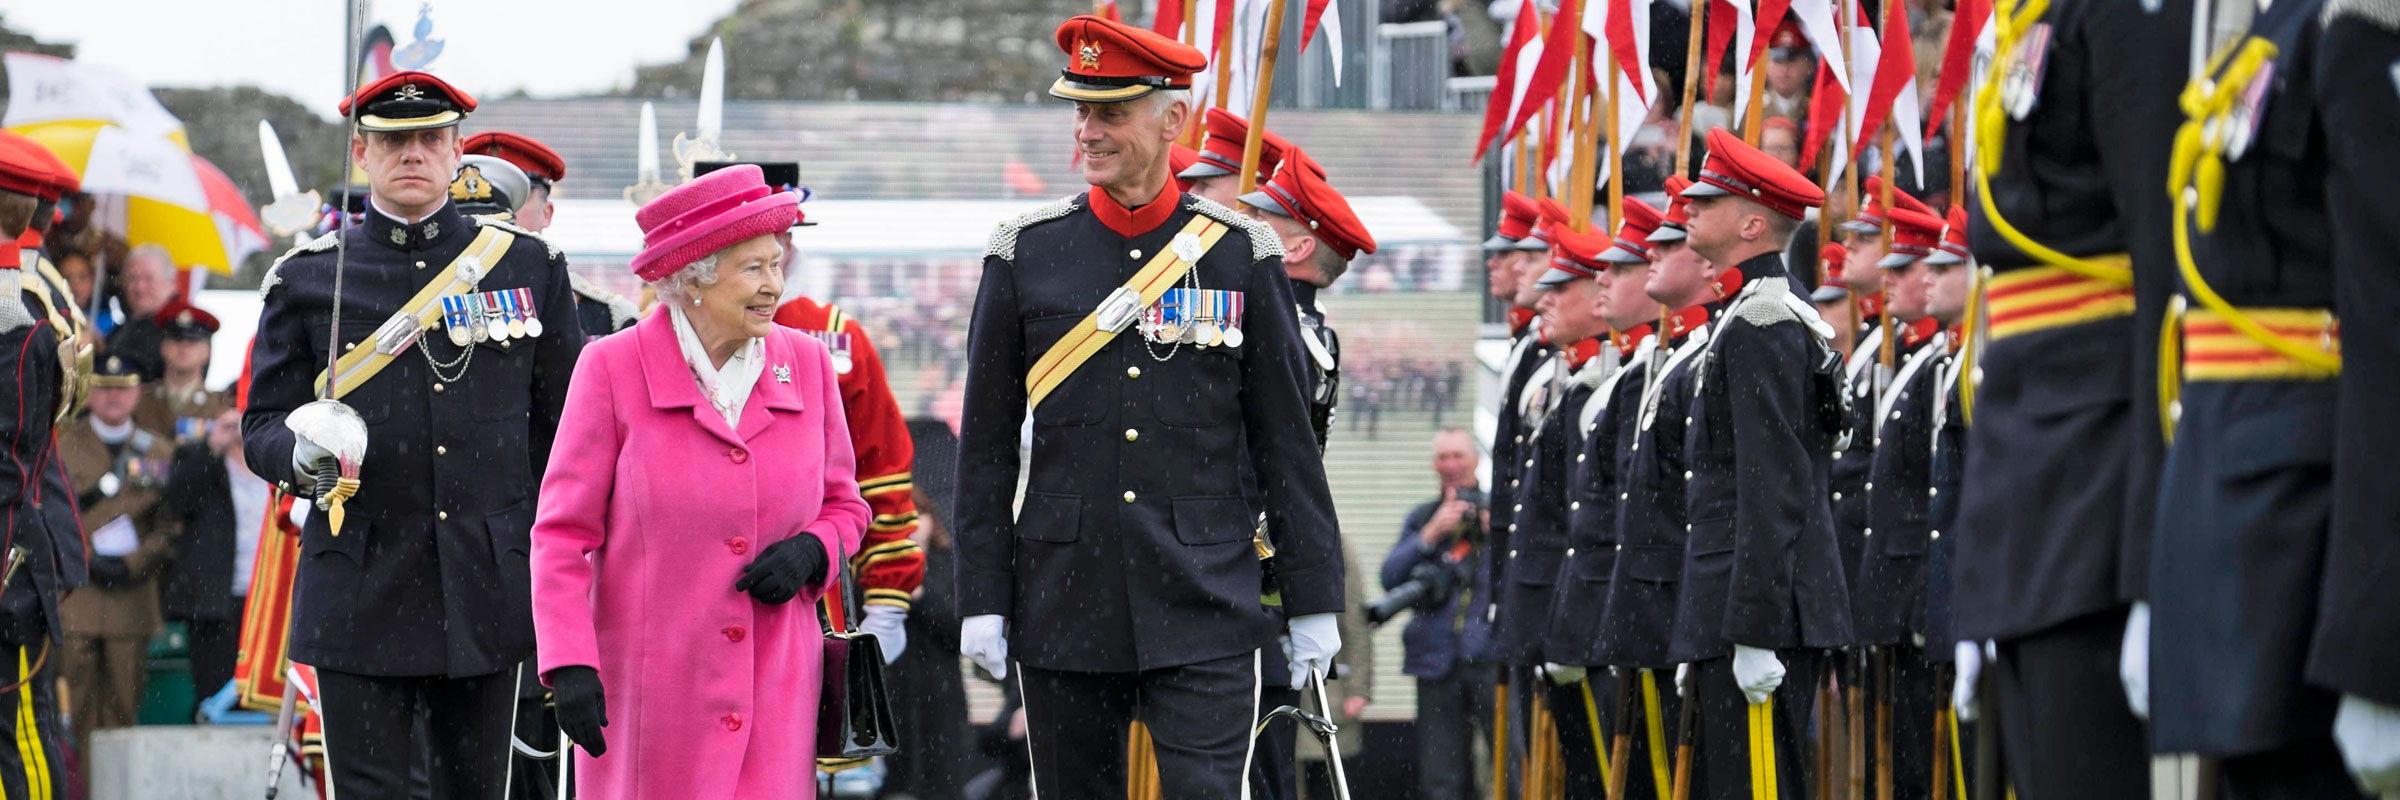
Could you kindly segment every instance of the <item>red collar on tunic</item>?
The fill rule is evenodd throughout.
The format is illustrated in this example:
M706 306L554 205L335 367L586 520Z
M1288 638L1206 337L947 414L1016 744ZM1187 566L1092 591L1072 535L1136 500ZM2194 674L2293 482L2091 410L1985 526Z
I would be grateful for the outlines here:
M1565 349L1564 354L1568 367L1572 369L1580 369L1588 361L1599 353L1604 341L1597 337L1593 337L1579 342Z
M1721 304L1730 301L1744 286L1744 275L1740 267L1728 267L1720 273L1719 277L1710 285L1714 298L1713 302Z
M1121 236L1130 239L1149 233L1167 222L1178 204L1172 201L1177 192L1172 180L1162 182L1158 197L1136 209L1127 209L1117 202L1105 189L1096 186L1087 192L1088 201L1094 213L1103 224Z
M1638 347L1641 340L1652 333L1654 327L1650 324L1643 324L1629 330L1618 332L1615 336L1615 346L1621 358L1629 358Z
M1928 340L1942 329L1941 323L1935 318L1927 317L1901 326L1901 341L1906 347L1915 348Z
M1668 321L1668 341L1679 341L1710 320L1710 309L1706 303L1686 308L1670 316Z

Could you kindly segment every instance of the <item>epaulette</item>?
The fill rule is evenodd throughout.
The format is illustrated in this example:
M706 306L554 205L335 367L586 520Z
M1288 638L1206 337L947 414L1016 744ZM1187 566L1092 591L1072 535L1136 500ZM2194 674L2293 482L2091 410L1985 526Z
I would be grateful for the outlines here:
M472 217L478 226L499 228L523 237L529 237L544 244L549 258L556 260L563 254L555 243L550 242L540 234L500 218L496 216L476 216Z
M11 332L34 324L35 319L23 302L21 291L22 271L17 269L0 270L0 333Z
M2368 23L2388 31L2400 31L2400 0L2329 0L2321 11L2320 23L2328 26L2343 16L2355 16Z
M1784 297L1790 295L1789 283L1776 277L1755 282L1745 298L1736 309L1735 317L1758 327L1768 327L1776 324L1800 321L1792 308L1784 302Z
M272 288L281 282L279 271L284 262L300 254L322 252L333 249L336 245L341 231L337 229L308 242L296 246L281 256L272 264L262 280L259 290L259 295L263 302Z
M569 271L570 290L583 297L603 304L608 308L613 328L620 329L638 320L640 315L638 308L628 299L602 288L580 274Z
M1243 230L1251 241L1253 252L1251 260L1255 262L1271 257L1282 258L1287 255L1277 234L1263 222L1240 214L1225 206L1196 195L1188 195L1187 208L1235 228Z
M1053 203L1002 222L997 225L987 241L985 257L997 256L1005 260L1014 261L1017 237L1023 230L1036 224L1060 218L1073 212L1076 199L1081 195L1071 195Z

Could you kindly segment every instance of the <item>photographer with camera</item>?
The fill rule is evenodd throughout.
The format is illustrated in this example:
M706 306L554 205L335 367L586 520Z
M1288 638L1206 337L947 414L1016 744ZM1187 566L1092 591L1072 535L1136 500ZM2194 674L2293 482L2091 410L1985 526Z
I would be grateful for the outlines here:
M1380 570L1386 594L1369 605L1369 624L1380 626L1404 609L1414 612L1403 631L1404 673L1417 678L1418 797L1434 800L1465 800L1478 796L1476 742L1489 740L1493 671L1469 658L1488 634L1484 616L1468 611L1483 600L1482 574L1489 499L1477 486L1478 451L1469 432L1450 427L1435 434L1433 466L1439 480L1440 498L1420 504L1406 516L1399 539Z

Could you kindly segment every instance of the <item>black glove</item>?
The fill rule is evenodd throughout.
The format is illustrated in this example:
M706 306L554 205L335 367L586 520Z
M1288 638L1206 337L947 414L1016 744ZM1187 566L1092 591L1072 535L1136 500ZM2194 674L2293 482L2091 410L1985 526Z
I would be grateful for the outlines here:
M551 671L547 676L552 687L556 713L561 728L570 739L595 758L605 753L606 746L602 730L608 725L603 686L594 668L583 666L565 666Z
M103 588L118 588L132 583L132 575L129 566L124 558L112 556L94 556L90 561L88 570L91 584Z
M747 592L760 603L778 605L790 601L805 587L817 584L824 579L828 566L828 558L823 546L814 535L803 533L765 547L759 557L746 567L733 588L738 592Z

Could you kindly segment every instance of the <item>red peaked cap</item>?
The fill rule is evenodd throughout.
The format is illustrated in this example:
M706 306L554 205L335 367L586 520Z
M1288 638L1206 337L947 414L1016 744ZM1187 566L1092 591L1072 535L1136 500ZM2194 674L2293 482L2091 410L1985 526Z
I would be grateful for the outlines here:
M562 156L553 149L530 137L506 131L487 131L468 137L462 144L464 152L470 155L484 155L499 158L521 169L528 175L540 180L552 182L564 180L566 169Z
M1497 235L1510 240L1520 240L1529 236L1535 220L1540 212L1530 197L1515 191L1506 191L1502 199L1502 213L1497 230Z
M1194 74L1206 68L1207 60L1199 50L1158 33L1088 14L1069 18L1055 33L1056 44L1068 58L1068 65L1049 91L1053 96L1074 101L1109 103L1130 101L1163 89L1188 89Z
M1881 202L1883 183L1881 176L1867 176L1864 185L1863 194L1866 200L1859 214L1839 227L1843 230L1855 233L1879 233L1885 221L1885 212ZM1911 195L1895 190L1893 194L1894 206L1929 215L1935 214L1931 208Z
M1623 218L1614 237L1613 245L1597 256L1600 261L1612 263L1648 263L1652 254L1648 236L1663 222L1663 216L1657 209L1638 199L1629 197L1624 199L1621 213Z
M1570 212L1553 198L1546 197L1535 201L1537 219L1526 239L1547 245L1556 244L1555 232L1573 227L1569 223L1571 216Z
M56 201L68 194L80 191L80 182L75 171L53 152L39 142L15 132L0 130L0 146L20 151L29 163L49 173L49 181L41 191L29 192L41 200Z
M48 151L32 140L14 132L0 131L0 190L45 199L56 199L61 182L50 165L54 157L44 158Z
M455 126L477 107L477 102L469 95L428 72L410 70L392 73L360 89L339 103L337 109L341 116L350 117L354 103L360 106L358 125L364 130L401 131Z
M1712 129L1707 139L1708 157L1695 184L1681 193L1687 197L1727 195L1747 198L1792 219L1803 219L1806 209L1822 204L1824 196L1822 190L1796 169L1749 145L1723 128Z
M1961 263L1972 257L1967 238L1968 212L1963 205L1953 204L1949 210L1941 243L1926 258L1927 263L1938 266Z
M1824 277L1822 286L1831 287L1848 288L1848 282L1844 273L1848 250L1843 244L1836 242L1829 242L1820 249L1820 269Z
M152 317L153 323L166 331L169 338L182 339L205 339L220 329L220 322L214 315L191 304L182 297L177 297L160 308Z
M1612 246L1612 240L1598 230L1578 231L1562 225L1552 233L1556 238L1548 271L1543 274L1537 282L1537 286L1551 288L1572 280L1594 277L1611 265L1600 256Z
M1903 208L1894 211L1892 217L1893 233L1887 256L1878 261L1877 266L1884 269L1903 268L1929 254L1940 239L1944 223L1943 218Z
M1665 180L1664 191L1670 203L1660 223L1648 237L1648 241L1653 243L1680 240L1687 238L1689 200L1683 196L1683 190L1689 188L1691 180L1679 174L1670 176Z
M1195 179L1238 174L1249 127L1246 119L1220 109L1210 108L1205 115L1207 134L1197 155L1198 161L1189 168L1177 170L1178 176ZM1259 171L1262 176L1272 176L1292 147L1287 140L1271 131L1266 131L1262 136Z
M1258 191L1243 197L1242 202L1270 212L1277 212L1306 225L1315 236L1346 260L1355 258L1358 254L1376 252L1375 241L1344 198L1328 183L1322 168L1311 159L1294 151L1295 158L1288 160L1267 183L1261 185Z
M1192 181L1180 175L1198 162L1199 154L1193 149L1178 143L1170 145L1169 162L1170 174L1175 176L1177 191L1189 192L1192 186Z

